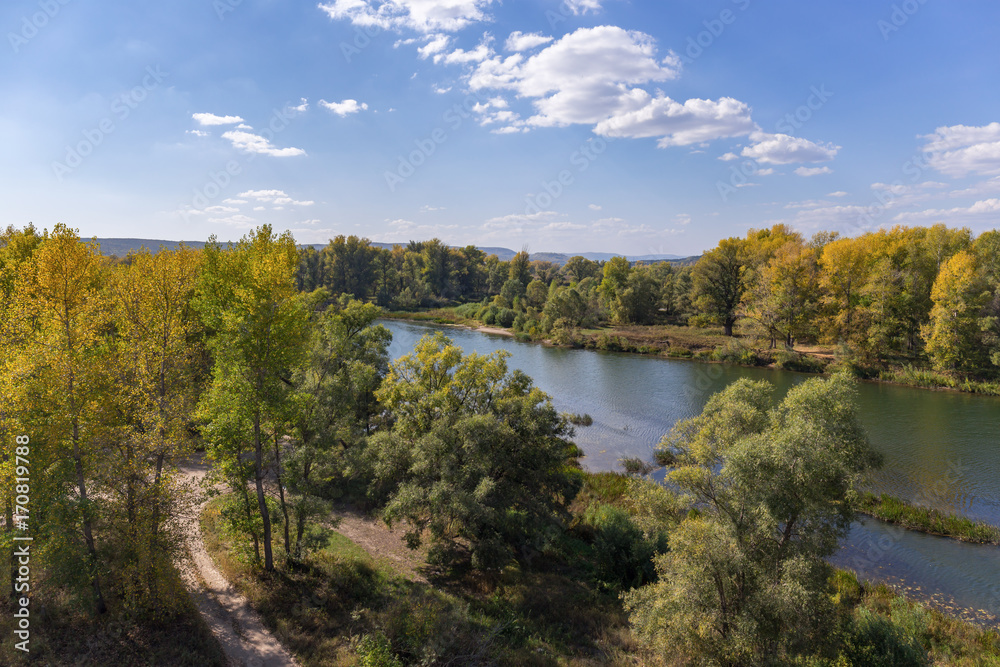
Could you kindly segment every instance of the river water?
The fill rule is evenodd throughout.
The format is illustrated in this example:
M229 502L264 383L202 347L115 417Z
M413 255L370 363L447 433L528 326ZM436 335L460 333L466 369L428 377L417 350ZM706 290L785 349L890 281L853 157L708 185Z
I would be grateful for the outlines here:
M509 366L524 371L551 397L557 410L592 415L593 426L577 428L575 441L586 454L582 465L591 471L620 470L618 462L624 455L650 460L653 448L676 421L699 414L710 395L742 377L772 382L778 398L810 375L643 356L547 347L465 329L386 320L393 337L390 352L393 359L409 353L424 334L441 329L465 351L485 354L502 349L510 353ZM870 479L873 491L884 491L920 504L1000 524L1000 398L871 383L858 383L859 413L873 446L885 456L885 466ZM904 530L870 519L857 521L832 561L870 580L882 580L964 618L996 626L1000 614L1000 547L968 544Z

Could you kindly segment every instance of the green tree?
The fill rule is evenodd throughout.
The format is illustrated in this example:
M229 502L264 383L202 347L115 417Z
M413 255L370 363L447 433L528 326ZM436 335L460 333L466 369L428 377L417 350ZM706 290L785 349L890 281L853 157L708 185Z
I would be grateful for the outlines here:
M296 291L295 280L298 258L294 242L289 232L276 236L266 224L242 239L233 249L225 251L212 238L205 250L205 267L200 280L196 303L211 334L209 345L214 357L211 385L198 409L205 422L224 419L234 424L249 425L253 454L253 472L262 530L265 571L274 570L271 543L271 527L264 489L266 425L279 423L289 396L291 373L303 356L309 328L310 298ZM239 436L226 429L230 440L210 442L209 455L216 459L234 455L231 439ZM237 476L229 481L238 493L246 482Z
M733 336L733 327L737 319L739 306L742 300L746 286L747 255L744 241L737 238L722 239L717 248L705 253L698 261L693 270L693 294L696 306L700 312L722 325L726 336Z
M680 654L711 664L760 664L807 650L820 641L833 621L831 604L826 593L831 568L823 559L833 553L852 522L854 489L861 476L879 461L857 419L853 382L841 374L829 380L813 379L794 387L780 404L772 408L772 387L768 383L739 380L711 398L700 416L680 422L661 444L677 461L667 480L688 494L697 509L670 535L670 551L656 558L659 581L624 596L636 633L662 654Z
M432 536L432 558L449 560L467 543L475 568L498 568L515 556L528 556L551 532L559 530L567 504L579 487L572 471L580 451L568 440L573 430L523 372L507 370L506 353L465 355L442 333L423 337L412 354L395 361L376 396L395 421L391 430L374 434L369 443L376 489L388 499L383 515L389 522L408 521L407 540L415 547L426 530Z

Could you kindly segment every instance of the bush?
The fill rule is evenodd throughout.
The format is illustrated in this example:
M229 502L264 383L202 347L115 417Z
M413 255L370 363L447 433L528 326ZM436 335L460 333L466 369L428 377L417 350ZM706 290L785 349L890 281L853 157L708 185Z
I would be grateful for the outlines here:
M732 341L723 346L713 351L711 357L713 360L732 364L748 366L765 366L772 362L771 358L758 352L758 351L748 347L738 341Z
M362 637L357 649L357 653L359 660L358 664L362 667L403 667L403 663L393 653L389 641L383 633L379 632L373 635L367 634Z
M655 555L666 552L667 542L665 534L660 534L654 539L647 539L625 511L607 504L597 503L588 507L584 517L585 524L593 528L595 535L593 545L595 576L598 582L616 589L630 589L655 580L657 575L652 560Z
M666 356L673 358L690 358L694 356L694 354L690 349L676 346L671 346L666 352Z
M825 371L827 365L821 359L792 351L782 350L775 353L775 367L785 370L809 373L821 373Z
M631 475L647 475L655 468L650 464L637 457L624 457L619 461L626 474Z
M495 324L506 329L512 327L516 318L516 314L511 308L502 308L497 313L495 319Z
M914 635L907 631L906 627L897 624L866 609L861 609L856 616L853 627L847 637L842 655L852 665L871 667L922 667L929 664L927 653Z

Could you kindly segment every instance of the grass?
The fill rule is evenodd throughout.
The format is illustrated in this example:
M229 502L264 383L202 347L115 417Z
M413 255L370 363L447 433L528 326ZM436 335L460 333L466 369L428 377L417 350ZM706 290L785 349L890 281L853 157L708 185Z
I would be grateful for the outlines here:
M612 473L583 473L584 485L571 510L580 526L566 532L557 550L561 556L543 553L529 571L514 564L498 574L484 575L466 571L432 577L430 583L408 580L342 535L335 534L300 567L282 566L270 577L235 557L234 542L223 532L218 511L220 500L212 501L201 516L207 548L225 575L247 597L282 643L289 647L305 667L322 665L493 664L590 666L597 665L673 664L671 656L652 656L633 636L614 588L602 589L592 584L585 564L593 557L593 548L582 534L599 532L599 525L586 523L587 512L603 504L625 509L629 504L629 476ZM828 630L829 643L800 663L815 666L869 665L870 649L864 642L886 639L915 645L936 665L1000 665L1000 636L904 598L885 586L861 584L851 572L837 570L831 579L829 595L839 612L840 621ZM280 544L276 543L276 563L284 563Z
M937 510L912 505L898 498L885 494L876 495L867 491L860 498L860 511L884 521L910 529L969 542L989 544L1000 544L1000 528L983 522L979 522L952 514L943 513Z
M275 562L281 564L273 575L266 575L238 558L234 543L223 530L219 498L208 505L201 517L206 547L225 576L245 595L280 641L292 651L304 666L370 664L417 664L619 665L632 664L624 657L637 651L617 597L600 595L591 587L556 569L525 572L515 566L490 576L465 572L443 576L428 584L401 577L387 562L380 563L344 536L333 534L322 549L310 555L302 566L285 566L279 542L275 543Z
M961 667L1000 666L1000 634L995 630L986 630L946 615L938 611L902 597L883 584L860 586L860 598L854 610L855 617L863 610L888 619L903 632L913 637L927 652L931 664ZM849 572L838 576L854 578Z

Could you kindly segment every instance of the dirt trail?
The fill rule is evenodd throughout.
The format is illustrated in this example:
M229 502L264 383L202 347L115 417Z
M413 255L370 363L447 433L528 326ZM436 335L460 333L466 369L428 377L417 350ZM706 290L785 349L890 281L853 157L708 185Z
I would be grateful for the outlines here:
M340 507L333 512L333 516L340 521L335 525L335 530L360 546L377 560L382 559L389 561L392 567L406 578L427 583L427 578L420 572L425 566L425 553L421 550L411 550L404 544L402 529L391 530L383 523L368 517L355 509Z
M185 523L187 548L189 556L180 566L182 577L197 607L221 645L232 667L298 667L297 663L291 655L270 633L244 597L236 591L215 567L204 546L199 527L199 515L207 500L192 503L196 514ZM200 482L207 473L207 466L200 457L179 465L180 470L191 482Z

